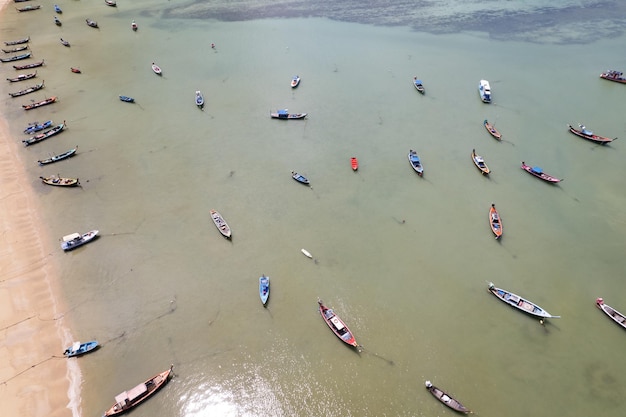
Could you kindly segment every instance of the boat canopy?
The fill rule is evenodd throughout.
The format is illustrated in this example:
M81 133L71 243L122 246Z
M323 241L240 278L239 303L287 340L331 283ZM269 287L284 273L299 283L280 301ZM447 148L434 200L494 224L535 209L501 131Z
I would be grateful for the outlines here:
M532 167L532 169L533 172L538 174L542 174L543 172L542 168L537 166Z
M280 115L288 115L288 110L286 109L280 109L276 112Z
M333 324L337 330L341 330L345 327L341 321L335 316L330 319L330 320Z
M78 233L74 233L67 235L63 237L63 241L66 242L80 238L82 236Z
M422 81L418 79L415 79L414 82L416 85L422 85Z
M81 342L79 341L73 343L72 348L71 350L74 351L74 352L79 350L81 345Z

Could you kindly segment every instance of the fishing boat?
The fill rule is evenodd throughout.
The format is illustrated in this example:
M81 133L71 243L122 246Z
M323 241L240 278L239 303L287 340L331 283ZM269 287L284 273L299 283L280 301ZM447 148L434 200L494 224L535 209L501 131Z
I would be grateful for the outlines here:
M75 155L77 151L78 145L74 148L57 155L54 155L46 159L38 160L38 164L41 165L45 165L54 163L71 157Z
M44 64L44 60L40 61L29 64L21 65L13 65L13 68L17 69L15 70L20 70L33 68L43 66Z
M69 358L70 357L75 357L83 355L87 353L95 351L99 347L99 343L95 340L83 343L79 341L75 342L69 347L64 351L64 355Z
M554 316L549 313L537 305L515 294L505 290L495 287L491 281L488 285L488 291L502 301L519 310L530 315L541 319L554 318L560 318L560 316Z
M220 213L215 210L210 210L210 214L213 221L216 226L222 235L227 238L231 238L232 232L229 226L224 219L220 214Z
M8 94L12 97L16 97L28 94L34 92L43 88L44 86L44 81L42 81L42 82L31 87L18 91L19 92L10 93Z
M57 96L53 96L46 99L26 105L22 105L23 109L25 110L29 110L53 103L57 100Z
M78 247L88 243L94 240L98 236L99 230L92 230L83 234L74 233L64 236L61 243L61 246L64 251L70 251Z
M16 47L12 49L3 49L1 50L5 53L13 53L23 51L28 49L30 47L27 45L24 46Z
M303 248L302 247L301 251L305 256L311 259L313 258L311 253L307 250Z
M195 93L195 104L201 109L203 108L204 104L204 98L201 92L202 91L197 90Z
M497 210L496 209L495 204L492 203L489 212L489 220L491 229L495 236L496 240L500 238L503 233L503 229L501 219Z
M160 67L153 62L151 65L151 67L154 73L158 75L162 75L162 71Z
M133 31L137 31L138 30L138 26L136 22L134 21L136 20L132 20L131 24L131 28Z
M43 123L35 122L29 123L29 125L24 129L24 133L27 134L33 134L37 132L51 127L54 121L50 120L49 120Z
M481 100L485 103L490 103L491 101L491 91L489 82L486 80L480 80L478 88L479 93Z
M291 83L291 87L294 88L298 87L298 86L300 83L300 77L297 75L296 75L292 78Z
M421 80L416 77L414 77L413 80L413 84L417 91L422 94L425 94L425 89Z
M294 119L304 119L307 115L307 113L290 113L289 114L288 109L281 109L274 112L270 112L270 117L272 118L285 120Z
M21 74L15 77L6 79L10 82L18 82L34 78L37 76L37 72L33 72L35 73L23 74Z
M607 70L600 74L600 78L606 79L607 80L616 82L626 84L626 78L624 78L623 74L621 71L611 70Z
M496 139L500 141L502 136L501 134L495 127L495 126L489 123L487 119L485 119L483 123L488 132Z
M358 163L358 159L355 157L351 157L350 162L351 160L351 166L353 171L357 171L358 169L359 164Z
M116 7L117 5L115 0L105 0L106 5L113 7Z
M56 13L62 14L62 9L57 4L53 4L55 5L53 6Z
M430 381L425 381L426 388L431 394L445 405L454 410L466 414L471 413L471 411L460 403L460 402L446 392L433 385Z
M31 57L31 52L27 52L22 54L13 56L8 58L0 58L0 62L6 63L4 62L11 62L26 59Z
M71 72L80 74L81 72L82 71L78 68L72 67L70 68Z
M60 20L57 16L54 16L53 18L55 25L60 26L62 26L62 22Z
M91 27L94 28L98 28L98 23L95 21L91 19L87 18L86 20L86 24Z
M536 166L532 166L526 165L523 160L521 163L521 168L530 174L542 180L553 184L562 181L562 179L557 178L543 172L542 168Z
M41 181L48 185L56 186L69 187L75 187L80 185L79 178L70 178L55 176L48 177L44 177L40 176Z
M15 8L19 11L17 12L25 12L37 10L41 8L41 5L30 5L20 8Z
M70 47L70 43L62 38L60 38L60 41L63 46Z
M259 293L261 301L264 307L265 306L266 306L269 296L270 292L270 280L268 276L262 275L259 279Z
M410 150L408 154L408 159L412 167L416 172L419 176L423 176L423 167L420 159L415 150Z
M106 411L104 413L102 417L118 416L139 405L156 393L168 382L172 373L173 365L171 365L169 369L159 373L142 383L127 391L121 393L115 397L115 403Z
M65 125L65 121L64 123L56 126L52 128L30 138L22 141L26 147L37 143L38 143L55 135L63 131Z
M121 95L120 94L119 99L124 102L134 103L134 98L128 96L122 95Z
M292 178L298 182L305 185L309 185L310 183L310 181L304 176L296 172L292 171Z
M626 329L626 316L613 308L605 304L603 298L596 298L596 306L600 309L606 314L615 322L621 326L621 327Z
M607 144L617 139L617 137L612 139L607 137L600 136L595 134L590 130L589 130L583 125L579 123L579 129L577 129L572 126L568 124L569 131L574 134L580 137L599 144Z
M27 37L27 38L11 41L4 41L4 44L8 46L13 45L15 45L27 43L30 41L30 36Z
M322 300L318 300L319 310L322 317L326 323L336 336L345 343L349 345L355 347L359 347L352 333L343 321L335 314L333 310L329 308L324 305Z
M487 175L490 173L490 170L486 164L482 156L476 154L475 149L473 149L471 155L473 161L476 167L480 170L482 174Z

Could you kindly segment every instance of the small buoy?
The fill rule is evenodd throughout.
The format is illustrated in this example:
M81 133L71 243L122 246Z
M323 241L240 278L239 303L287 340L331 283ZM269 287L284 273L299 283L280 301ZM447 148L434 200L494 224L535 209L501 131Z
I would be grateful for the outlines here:
M301 252L306 256L309 258L313 258L312 257L311 253L307 251L307 250L303 248L302 250L301 248Z

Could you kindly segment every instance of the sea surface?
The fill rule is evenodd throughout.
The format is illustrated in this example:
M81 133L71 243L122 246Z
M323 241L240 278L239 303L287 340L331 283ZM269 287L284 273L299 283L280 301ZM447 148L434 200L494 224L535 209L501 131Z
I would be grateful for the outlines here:
M35 80L2 84L2 96L44 80L46 88L28 96L3 99L0 107L18 144L29 121L67 121L66 132L20 152L33 188L46 209L42 215L52 237L100 229L100 239L70 253L52 252L61 264L60 280L67 309L64 313L73 340L99 339L102 349L79 359L81 384L72 388L81 416L100 416L114 401L114 396L174 364L175 378L156 396L133 412L133 416L440 416L453 414L424 390L425 379L446 390L480 416L622 416L626 388L626 361L620 359L626 334L593 305L598 296L620 311L626 311L625 119L626 87L597 77L605 69L626 69L623 2L569 1L399 1L395 2L253 1L119 1L116 9L97 1L62 1L61 28L54 25L51 3L39 11L18 14L10 4L1 16L2 41L31 36L32 60L46 59ZM560 318L542 324L506 306L486 291L488 281L529 299ZM318 297L335 309L363 346L360 354L339 342L316 310ZM607 146L594 145L567 132L567 124L583 123L600 135L620 138ZM40 184L39 175L79 176L82 188L60 189ZM565 180L554 187L520 170L520 160ZM488 226L488 209L493 202L500 211L505 236L496 242ZM209 209L219 210L234 231L232 240L223 239L209 217ZM74 158L41 168L35 161L79 145ZM304 121L271 120L268 112L280 108L309 113ZM258 298L258 276L271 278L271 296L266 309ZM473 148L485 158L493 174L483 178L469 158ZM407 162L408 149L416 149L425 167L424 178L418 177ZM480 78L491 81L493 104L482 104L477 89ZM21 105L55 94L59 103L26 112ZM482 125L486 118L504 134L501 143L491 138ZM194 92L201 89L207 102L203 111L194 106ZM311 188L292 181L292 170L309 177ZM415 75L423 80L427 94L420 96L411 84ZM19 73L8 64L0 65L3 79ZM99 21L99 30L84 25L86 17ZM352 155L360 159L357 173L349 168ZM289 87L295 74L303 79L297 90ZM151 71L152 61L164 70L160 78ZM135 104L120 102L118 95L135 97ZM134 18L140 30L129 29Z

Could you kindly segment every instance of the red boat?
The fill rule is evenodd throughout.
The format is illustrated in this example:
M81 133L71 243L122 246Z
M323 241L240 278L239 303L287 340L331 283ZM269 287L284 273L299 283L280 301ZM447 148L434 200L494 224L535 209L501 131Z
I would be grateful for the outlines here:
M79 73L80 75L81 71L81 70L77 68L73 67L69 68L71 69L71 72L75 73Z
M54 96L38 102L34 102L28 105L23 105L21 106L25 109L23 110L29 110L53 103L57 100L57 96Z
M534 166L533 167L526 165L523 160L521 163L521 168L532 175L545 181L551 183L557 183L563 180L558 178L557 178L547 174L543 172L543 171L540 167Z
M601 144L606 144L611 142L617 139L617 137L613 139L607 137L603 137L595 134L591 131L587 129L583 124L579 124L579 130L568 124L569 131L574 134L578 136L596 143Z
M626 84L626 78L623 77L623 73L619 71L613 70L609 70L604 72L599 76L602 78L607 80L616 82Z
M329 308L324 305L322 300L318 300L320 314L326 323L329 327L335 334L339 338L345 343L349 345L355 347L359 347L353 335L349 329L341 319L335 314L333 310Z
M358 170L358 159L356 157L352 157L351 160L351 166L353 170L354 171Z

